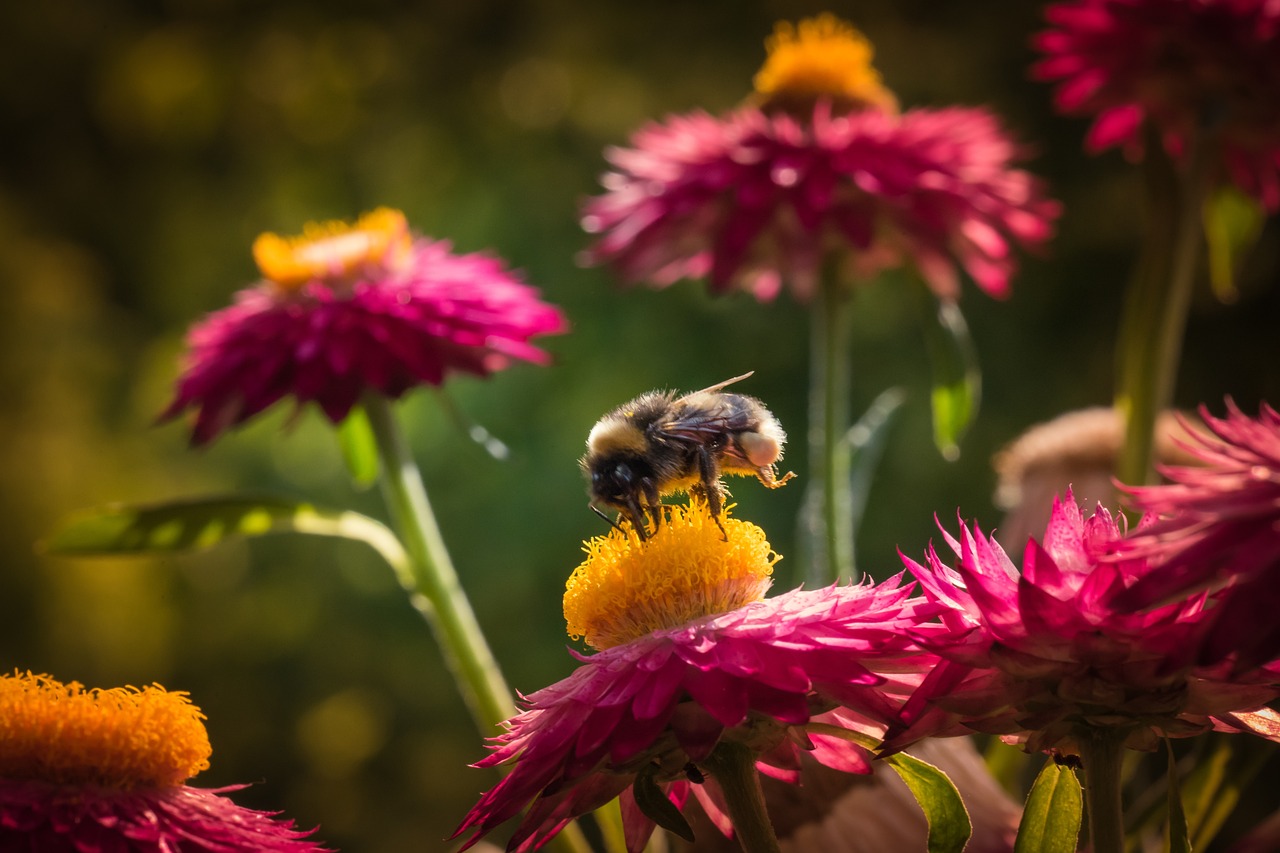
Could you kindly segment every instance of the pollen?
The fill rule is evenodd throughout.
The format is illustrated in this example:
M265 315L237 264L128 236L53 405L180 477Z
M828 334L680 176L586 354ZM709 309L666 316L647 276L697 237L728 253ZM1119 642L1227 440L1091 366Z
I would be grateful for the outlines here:
M48 676L14 672L0 677L0 778L43 781L55 784L92 784L121 789L176 787L209 766L211 748L201 712L183 692L170 692L157 685L141 688L86 689L77 682L62 683Z
M754 79L754 89L767 106L787 107L809 104L824 97L845 108L874 107L896 111L896 97L883 85L880 75L871 63L874 52L872 45L859 30L828 12L817 17L801 20L797 26L785 21L776 24L774 32L765 43L768 58Z
M312 280L319 279L331 282L349 279L365 271L392 268L399 265L408 255L413 241L403 212L387 208L380 208L362 216L353 224L337 221L307 223L301 236L285 237L270 232L260 235L253 244L253 256L263 276L284 290L293 290Z
M584 543L587 559L574 570L565 587L564 610L570 637L602 650L643 637L656 630L676 627L704 617L733 610L762 599L770 585L773 566L780 558L770 546L761 527L723 515L723 535L704 502L695 500L688 506L664 507L665 523L645 542L627 525Z

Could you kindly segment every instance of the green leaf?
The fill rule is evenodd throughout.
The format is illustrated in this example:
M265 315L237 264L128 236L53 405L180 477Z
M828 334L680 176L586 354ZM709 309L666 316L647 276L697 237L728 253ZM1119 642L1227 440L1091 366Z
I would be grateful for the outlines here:
M971 822L958 791L945 773L924 761L905 753L899 753L884 759L904 781L923 810L929 826L927 853L961 853L968 841L972 829Z
M936 303L936 311L926 312L925 323L926 344L931 359L933 374L931 394L934 438L937 447L945 459L952 462L959 457L959 442L976 415L979 407L981 394L981 375L971 337L960 309L954 302L943 300Z
M1073 770L1050 759L1045 764L1034 783L1027 799L1014 848L1014 853L1073 853L1077 848L1082 819L1083 801L1081 786Z
M1168 823L1169 853L1191 853L1192 850L1185 813L1183 808L1174 753L1167 737L1165 741L1168 760L1167 782L1168 788Z
M879 394L859 420L846 432L845 439L849 446L851 454L850 471L850 515L852 519L852 531L855 537L860 527L876 469L884 451L890 431L898 413L906 398L905 392L898 388L891 388Z
M375 437L365 409L357 404L337 428L337 436L344 461L355 484L360 487L368 487L376 482L379 472L379 459Z
M402 546L392 531L379 521L354 512L319 509L309 504L278 499L229 496L181 500L149 505L114 505L87 512L67 521L41 543L41 549L50 554L77 557L156 554L208 548L232 538L284 532L340 537L365 542L381 555L412 590L410 563Z
M633 785L633 793L636 804L643 814L659 826L690 842L695 840L693 831L681 812L668 798L654 779L654 775L657 769L656 765L648 765L637 775Z
M1265 210L1257 200L1230 184L1226 184L1209 194L1204 203L1202 216L1208 251L1208 264L1211 284L1216 295L1225 304L1236 300L1235 274L1239 260L1256 242L1265 221Z

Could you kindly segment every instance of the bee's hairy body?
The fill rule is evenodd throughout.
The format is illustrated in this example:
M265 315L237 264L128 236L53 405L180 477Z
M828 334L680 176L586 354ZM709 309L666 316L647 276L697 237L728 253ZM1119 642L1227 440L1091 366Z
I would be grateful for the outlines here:
M774 464L781 458L786 436L777 420L757 398L719 390L744 376L678 398L673 392L648 392L609 412L591 430L581 465L590 482L591 505L602 504L623 511L643 539L647 536L647 519L652 519L655 531L660 522L660 497L683 491L704 499L718 525L726 492L719 478L724 474L754 476L771 489L778 487L795 475L777 476Z

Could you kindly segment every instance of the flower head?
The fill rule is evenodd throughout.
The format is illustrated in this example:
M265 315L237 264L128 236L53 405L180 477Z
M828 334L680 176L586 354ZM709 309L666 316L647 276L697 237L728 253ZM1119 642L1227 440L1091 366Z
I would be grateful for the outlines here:
M1034 44L1046 56L1033 69L1034 77L1059 83L1055 102L1064 113L1096 116L1085 145L1094 152L1119 143L1135 154L1141 151L1143 122L1151 123L1172 155L1181 155L1195 137L1211 130L1221 138L1223 167L1229 179L1273 211L1280 209L1280 6L1271 0L1071 0L1050 5L1045 13L1052 27L1038 36Z
M219 852L234 850L287 851L299 853L322 850L289 822L274 820L271 814L239 807L217 790L196 789L183 783L207 767L211 749L200 710L183 695L159 687L87 690L77 683L63 684L47 676L15 673L0 677L0 849L92 851L122 849L162 853L176 849Z
M957 297L960 267L988 294L1005 296L1015 267L1012 244L1037 245L1049 238L1058 209L1031 175L1010 166L1020 152L989 111L969 108L915 109L899 115L868 62L871 48L853 29L828 15L795 28L781 26L771 45L771 57L757 77L758 102L720 118L698 111L640 128L627 147L606 152L613 169L601 179L607 192L586 202L582 224L599 238L584 257L588 262L613 266L625 280L665 286L679 279L709 276L714 292L741 287L763 300L775 297L785 282L800 301L811 299L824 260L837 249L851 278L868 280L884 270L911 263L940 298Z
M1075 754L1083 737L1104 728L1130 748L1152 749L1161 737L1185 737L1211 729L1230 731L1276 731L1263 704L1280 696L1280 664L1246 673L1234 673L1229 664L1202 666L1194 661L1195 641L1206 625L1204 596L1193 596L1138 615L1118 611L1109 603L1118 589L1148 568L1140 561L1103 560L1122 531L1104 507L1086 520L1069 492L1056 506L1042 543L1029 541L1020 574L995 540L962 526L960 540L943 534L960 561L951 569L930 549L926 566L904 558L929 597L946 606L940 623L914 631L919 642L943 658L903 709L902 721L886 740L892 750L923 738L985 731L1034 751L1055 749Z
M1186 449L1199 464L1161 467L1170 484L1126 488L1133 504L1154 518L1127 538L1117 541L1114 549L1121 559L1146 559L1157 565L1117 596L1117 606L1132 608L1146 607L1200 590L1229 586L1215 596L1214 622L1200 651L1204 660L1216 661L1235 653L1244 665L1280 658L1280 628L1273 617L1280 605L1280 413L1263 403L1258 418L1250 418L1228 399L1226 418L1215 418L1203 406L1200 413L1210 433L1187 429Z
M485 376L516 359L545 364L547 354L528 343L533 336L563 332L567 326L559 310L541 300L491 256L451 254L448 243L413 237L400 212L380 208L350 225L335 222L308 225L302 237L259 236L253 252L264 280L237 295L235 304L208 316L189 331L186 363L173 401L161 417L171 418L190 408L197 410L192 443L204 444L290 395L300 405L314 401L331 421L340 422L366 390L395 398L419 384L439 385L454 370Z
M880 585L838 586L762 599L776 555L755 526L725 518L725 539L702 503L668 508L667 524L646 542L633 531L614 531L587 544L588 557L569 581L564 605L572 634L581 634L602 651L579 659L581 664L567 679L527 696L525 709L492 744L493 753L476 766L515 764L508 775L475 806L455 834L472 833L469 844L533 802L510 843L510 850L535 850L572 819L621 795L629 849L640 849L655 825L641 810L631 786L658 784L677 808L693 793L712 815L722 816L713 778L699 767L722 742L744 744L756 753L759 771L794 782L803 753L830 767L867 773L867 753L842 736L880 732L933 657L913 647L901 629L921 621L923 603L893 581Z

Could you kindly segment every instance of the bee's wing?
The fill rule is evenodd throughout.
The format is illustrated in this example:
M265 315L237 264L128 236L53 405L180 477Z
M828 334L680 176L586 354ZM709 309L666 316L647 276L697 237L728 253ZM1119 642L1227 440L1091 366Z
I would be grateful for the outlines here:
M753 375L754 371L750 371L740 375L720 382L706 388L683 395L680 400L700 394L719 391L727 386L748 378Z
M703 444L716 437L745 430L751 427L750 413L746 409L715 393L695 392L674 401L667 415L655 425L656 431L663 440Z

